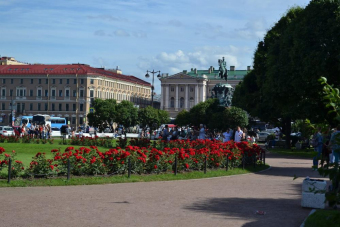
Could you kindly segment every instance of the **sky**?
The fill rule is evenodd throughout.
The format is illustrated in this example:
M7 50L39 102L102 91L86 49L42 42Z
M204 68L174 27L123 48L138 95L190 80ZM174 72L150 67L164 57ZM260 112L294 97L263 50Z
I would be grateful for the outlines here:
M64 0L53 1L39 0L0 0L0 16L1 20L0 37L0 56L13 57L22 62L49 64L64 64L81 63L96 67L114 68L119 67L125 75L133 75L151 83L152 78L145 78L146 71L160 71L171 75L191 68L208 69L211 65L218 69L218 59L225 57L228 68L232 65L241 70L253 65L253 56L258 42L262 40L267 31L292 7L297 6L305 7L309 2L308 0L173 0ZM160 81L155 77L155 92L160 94Z

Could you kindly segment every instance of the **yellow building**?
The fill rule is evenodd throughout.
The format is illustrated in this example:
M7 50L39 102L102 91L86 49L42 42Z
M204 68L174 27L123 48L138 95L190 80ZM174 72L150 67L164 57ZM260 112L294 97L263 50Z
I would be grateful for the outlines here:
M45 114L63 117L67 118L72 127L86 124L86 116L90 112L91 104L95 98L108 99L116 99L118 103L123 100L127 100L133 102L136 106L143 107L150 105L151 93L151 84L133 76L129 76L100 68L96 68L83 64L69 64L57 65L29 64L27 65L0 65L0 112L2 121L1 125L9 125L11 121L10 115L12 110L15 112L15 116L26 115Z

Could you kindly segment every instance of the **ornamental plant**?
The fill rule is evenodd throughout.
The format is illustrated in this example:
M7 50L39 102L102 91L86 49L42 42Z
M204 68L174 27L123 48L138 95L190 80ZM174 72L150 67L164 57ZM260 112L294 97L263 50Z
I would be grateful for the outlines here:
M56 171L55 167L58 165L53 164L53 160L51 159L47 159L45 153L38 152L33 158L28 169L27 168L26 172L28 175L32 175L36 177L46 177L50 175L55 175L57 171Z
M0 147L0 171L2 171L4 169L8 169L9 162L10 158L12 161L11 168L12 166L11 173L11 177L14 178L18 177L24 170L24 166L22 162L18 160L16 160L16 153L14 150L10 153L5 153L5 149L2 147Z

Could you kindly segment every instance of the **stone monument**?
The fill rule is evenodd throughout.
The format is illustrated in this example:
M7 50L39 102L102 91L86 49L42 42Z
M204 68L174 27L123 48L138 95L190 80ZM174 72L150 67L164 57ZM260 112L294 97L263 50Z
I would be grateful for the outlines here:
M219 77L223 78L227 81L226 82L225 84L220 83L216 84L212 90L212 94L211 98L216 98L219 100L220 106L228 107L231 106L232 102L233 92L234 94L234 88L229 84L227 82L228 77L227 64L224 58L223 56L223 58L218 60L219 66Z

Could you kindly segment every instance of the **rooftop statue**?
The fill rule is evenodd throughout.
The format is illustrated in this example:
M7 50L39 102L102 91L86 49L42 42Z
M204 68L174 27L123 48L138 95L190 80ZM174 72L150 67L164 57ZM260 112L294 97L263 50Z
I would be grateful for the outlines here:
M227 81L228 74L227 69L227 64L223 56L222 60L220 59L218 59L219 69L219 77L223 79L223 78Z

